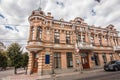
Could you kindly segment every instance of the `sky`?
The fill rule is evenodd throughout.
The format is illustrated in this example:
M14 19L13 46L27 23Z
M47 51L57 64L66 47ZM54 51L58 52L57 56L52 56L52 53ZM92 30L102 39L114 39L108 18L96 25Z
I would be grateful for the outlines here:
M47 14L47 12L51 12L52 16L53 14L54 19L58 19L58 20L62 18L66 21L74 20L76 17L80 17L84 19L84 23L85 22L90 25L94 25L97 27L102 27L104 28L110 24L113 24L118 31L120 31L120 27L119 29L120 23L120 0L40 0L42 1L38 0L0 0L0 41L8 45L13 42L18 42L22 45L26 45L26 42L28 38L29 34L29 25L28 18L33 10L37 9L41 6L43 11Z

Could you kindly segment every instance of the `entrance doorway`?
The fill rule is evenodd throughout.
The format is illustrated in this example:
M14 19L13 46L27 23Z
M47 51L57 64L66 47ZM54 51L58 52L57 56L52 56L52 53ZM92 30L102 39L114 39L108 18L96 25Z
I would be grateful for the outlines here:
M38 58L36 53L34 53L33 56L33 73L37 73L38 69Z
M87 69L90 68L89 65L88 53L81 53L81 61L83 68L83 69Z

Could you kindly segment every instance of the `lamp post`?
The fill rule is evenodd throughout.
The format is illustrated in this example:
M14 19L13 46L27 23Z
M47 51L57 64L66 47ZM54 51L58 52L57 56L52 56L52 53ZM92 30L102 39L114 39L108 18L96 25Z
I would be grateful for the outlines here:
M81 57L79 53L79 48L78 41L80 40L77 39L78 37L78 33L77 26L75 26L75 32L77 37L76 37L76 46L75 44L76 48L76 52L75 50L76 54L77 56L78 54L78 60L77 58L76 62L79 66L80 73L82 73L81 65L82 67L80 60L81 62L80 57Z

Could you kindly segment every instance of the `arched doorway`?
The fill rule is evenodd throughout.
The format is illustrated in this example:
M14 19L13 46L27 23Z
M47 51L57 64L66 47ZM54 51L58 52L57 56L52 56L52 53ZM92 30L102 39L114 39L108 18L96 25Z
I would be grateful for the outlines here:
M83 68L83 69L87 69L90 68L89 63L88 53L81 53L81 61Z

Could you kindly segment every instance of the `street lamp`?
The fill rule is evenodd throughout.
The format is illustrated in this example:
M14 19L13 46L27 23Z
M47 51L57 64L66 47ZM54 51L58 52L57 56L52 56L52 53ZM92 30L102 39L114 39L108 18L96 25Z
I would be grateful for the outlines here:
M76 51L75 51L78 56L78 60L77 58L76 62L79 66L80 73L82 73L81 67L80 58L81 57L79 53L79 49L78 40L79 42L78 37L78 33L77 26L75 26L75 31L77 38L76 36L76 41L75 48L76 46Z

